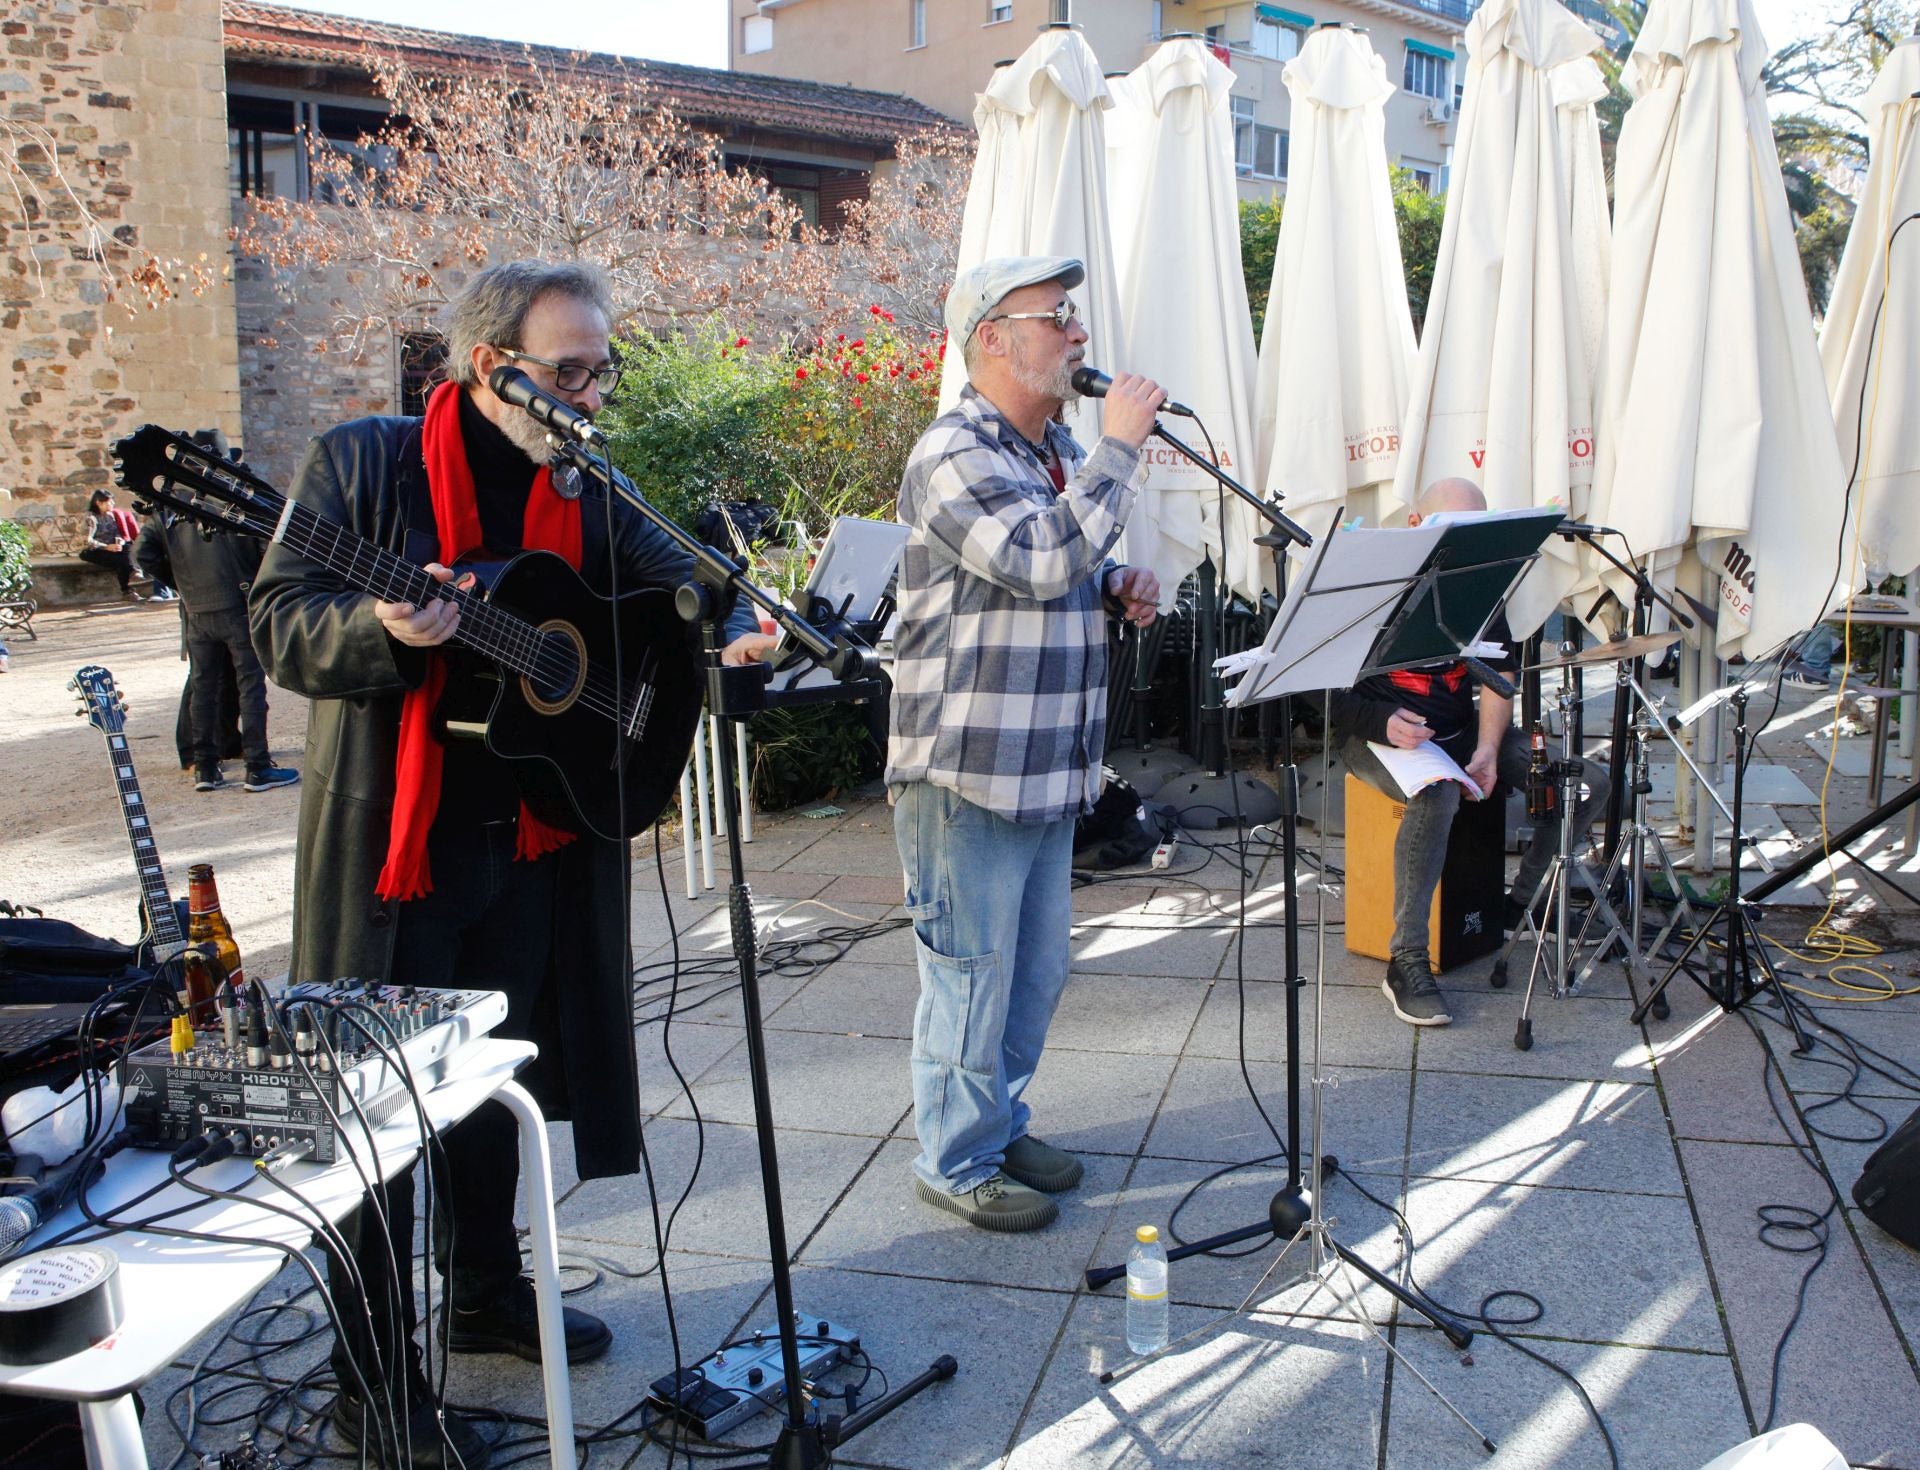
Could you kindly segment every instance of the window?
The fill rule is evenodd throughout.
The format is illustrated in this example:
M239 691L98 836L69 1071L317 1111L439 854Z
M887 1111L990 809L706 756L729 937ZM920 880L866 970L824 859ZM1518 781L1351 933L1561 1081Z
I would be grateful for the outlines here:
M749 16L742 19L741 49L743 54L756 54L772 50L774 20L772 16Z
M908 0L909 20L909 29L908 50L926 46L926 0Z
M1234 129L1236 172L1243 177L1283 180L1287 177L1289 134L1284 130L1259 124L1255 120L1256 103L1251 97L1231 97L1230 102Z
M1429 168L1411 167L1410 171L1413 181L1424 193L1434 193L1435 173Z
M1264 18L1257 17L1254 22L1250 48L1254 55L1281 61L1292 60L1298 53L1301 42L1301 33L1294 27Z
M410 332L402 334L399 344L399 414L406 416L422 416L425 412L426 401L432 390L445 376L447 341L439 332Z
M1433 99L1446 99L1452 95L1451 63L1449 59L1424 52L1412 50L1411 45L1406 53L1402 87L1410 94Z
M989 0L988 8L987 24L995 24L1010 21L1012 17L1013 7L1011 3L997 3L997 0Z
M297 177L304 181L304 150L296 134L296 110L293 102L232 95L228 96L230 192L236 197L298 197Z

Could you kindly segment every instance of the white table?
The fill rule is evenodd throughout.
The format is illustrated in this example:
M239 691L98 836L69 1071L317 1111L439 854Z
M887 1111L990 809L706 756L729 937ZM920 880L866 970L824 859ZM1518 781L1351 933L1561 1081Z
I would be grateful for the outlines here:
M100 1344L55 1362L29 1367L0 1365L0 1391L78 1402L91 1470L146 1470L148 1463L131 1393L167 1367L284 1267L287 1257L269 1241L299 1250L311 1241L312 1232L249 1201L209 1200L174 1184L129 1211L137 1219L195 1200L199 1207L166 1222L166 1226L258 1240L257 1247L190 1241L128 1231L99 1241L117 1255L124 1310L121 1328ZM424 1108L438 1130L449 1127L490 1097L503 1103L516 1118L526 1190L551 1459L556 1466L575 1464L572 1412L561 1312L550 1159L543 1114L513 1077L538 1049L528 1042L485 1039L454 1058L454 1073L424 1095ZM332 1220L342 1218L364 1197L360 1176L349 1159L327 1166L294 1164L281 1176ZM167 1153L127 1150L115 1156L87 1197L98 1215L167 1177ZM356 1133L354 1151L371 1178L376 1151L380 1177L392 1177L412 1164L423 1142L410 1104L372 1134ZM293 1205L284 1194L258 1181L251 1160L235 1157L194 1172L194 1179L207 1188L234 1190L282 1207ZM37 1236L46 1239L84 1221L76 1207L56 1216Z

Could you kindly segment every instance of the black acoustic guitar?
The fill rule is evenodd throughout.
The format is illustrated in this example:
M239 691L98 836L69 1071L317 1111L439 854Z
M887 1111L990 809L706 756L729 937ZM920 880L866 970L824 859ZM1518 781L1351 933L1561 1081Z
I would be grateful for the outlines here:
M148 424L114 445L118 482L139 500L160 504L215 530L235 531L277 543L329 570L351 588L417 606L435 598L454 601L461 615L449 645L471 651L493 687L486 697L483 734L488 748L511 763L522 796L538 816L570 829L581 824L608 840L644 832L672 799L692 746L703 697L701 674L688 627L665 589L642 589L611 599L594 592L562 557L530 550L461 583L438 583L421 568L289 499L249 470L170 431ZM616 621L622 664L616 682L614 659Z

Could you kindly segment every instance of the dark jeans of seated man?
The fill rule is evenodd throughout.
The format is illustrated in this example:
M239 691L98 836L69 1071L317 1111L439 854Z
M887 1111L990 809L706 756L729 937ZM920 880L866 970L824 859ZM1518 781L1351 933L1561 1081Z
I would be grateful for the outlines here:
M1394 930L1389 953L1427 955L1429 918L1433 896L1441 879L1452 822L1464 796L1464 789L1454 780L1432 784L1409 801L1365 740L1348 737L1340 752L1348 771L1395 801L1406 801L1406 811L1396 839L1394 869ZM1531 899L1559 846L1557 824L1541 828L1523 856L1509 893L1523 904ZM1575 810L1576 852L1589 826L1606 811L1608 774L1605 764L1581 758L1587 793ZM1529 739L1515 726L1503 735L1496 769L1502 787L1525 789L1530 758Z
M551 942L556 862L552 855L532 862L515 861L516 823L510 820L473 827L436 822L428 847L433 892L399 905L391 979L397 984L504 991L508 1015L492 1034L512 1039L528 1036ZM454 1303L469 1306L485 1301L519 1276L522 1262L513 1220L519 1160L517 1124L502 1103L487 1101L442 1136L449 1166L443 1178L436 1170L434 1241L436 1263ZM345 1272L333 1266L329 1280L346 1332L334 1345L333 1364L343 1386L354 1381L342 1354L354 1353L372 1383L373 1344L394 1384L417 1350L409 1344L417 1321L412 1289L393 1296L395 1260L405 1281L414 1240L416 1170L410 1169L387 1185L385 1237L373 1210L364 1204L341 1220L340 1228L366 1282L372 1335Z

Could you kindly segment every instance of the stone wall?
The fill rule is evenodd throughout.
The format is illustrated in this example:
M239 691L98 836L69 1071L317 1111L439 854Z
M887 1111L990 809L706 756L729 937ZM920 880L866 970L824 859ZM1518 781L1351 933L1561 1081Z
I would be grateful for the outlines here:
M138 423L152 421L184 429L216 426L237 436L241 409L233 295L227 276L227 146L220 0L8 0L0 12L0 147L12 147L41 184L46 206L23 219L9 191L0 189L0 513L34 525L37 550L65 551L89 493L110 482L109 444ZM121 280L120 300L110 301L99 267L85 255L77 211L46 178L45 159L28 128L43 128L54 138L61 169L110 238L110 262ZM200 268L209 284L196 294L190 272L172 301L147 311L126 276L151 256Z

